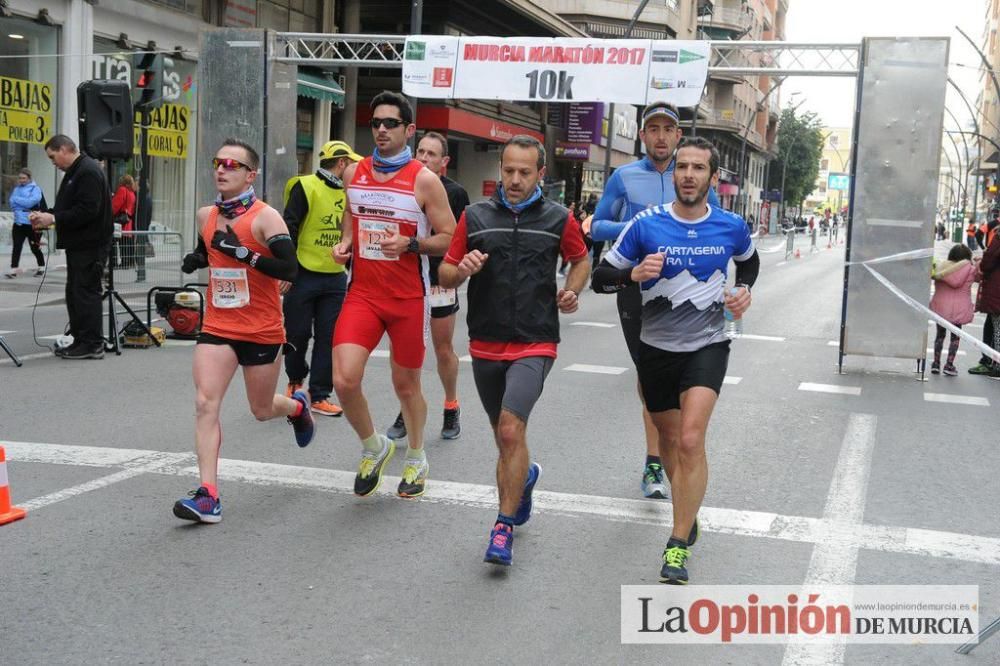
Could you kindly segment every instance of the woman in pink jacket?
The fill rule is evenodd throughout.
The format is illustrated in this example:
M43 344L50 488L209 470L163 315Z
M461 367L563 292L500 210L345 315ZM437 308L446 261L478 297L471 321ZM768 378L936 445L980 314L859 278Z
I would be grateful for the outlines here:
M930 303L931 310L951 323L959 327L972 321L974 314L971 287L977 276L977 268L972 259L972 253L966 245L956 244L951 249L946 260L938 267L933 276L935 287L935 291ZM931 369L932 375L941 373L940 358L947 329L938 323L934 347L934 357ZM959 338L953 331L951 334L947 359L943 369L944 375L957 376L954 360L959 346Z

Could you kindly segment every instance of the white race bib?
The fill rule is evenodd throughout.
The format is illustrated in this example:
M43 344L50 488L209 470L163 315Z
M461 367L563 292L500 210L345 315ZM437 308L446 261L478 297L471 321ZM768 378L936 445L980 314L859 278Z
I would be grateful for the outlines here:
M212 302L214 307L224 309L242 308L250 304L250 293L246 268L210 268L210 287L212 295Z
M399 223L365 220L359 220L359 247L361 256L366 259L384 261L398 261L399 257L387 257L382 253L381 244L390 231L399 234Z
M457 289L448 289L437 286L430 286L429 303L431 307L447 307L455 305L457 301Z

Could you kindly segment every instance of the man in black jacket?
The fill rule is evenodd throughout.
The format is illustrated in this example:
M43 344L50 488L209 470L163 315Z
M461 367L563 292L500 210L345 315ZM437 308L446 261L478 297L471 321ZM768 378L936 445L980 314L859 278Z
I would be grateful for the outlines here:
M73 345L56 353L64 359L101 359L104 355L104 342L102 332L102 277L112 240L113 230L109 189L104 174L96 161L80 153L72 139L64 135L53 135L45 145L45 151L52 163L65 174L56 196L55 205L47 212L34 212L29 216L33 226L37 230L55 225L57 234L57 248L66 250L67 268L66 300Z
M526 438L527 421L555 359L559 337L559 312L570 314L578 309L578 294L587 282L590 263L580 227L566 208L544 198L539 184L545 173L545 149L535 138L518 134L509 140L501 150L501 185L492 199L466 207L438 273L441 287L456 288L470 276L467 319L474 376L479 395L491 423L499 451L497 470L499 509L484 561L509 567L512 560L513 527L530 519L532 491L541 473L541 467L530 459ZM560 255L572 265L561 289L556 285L555 275Z

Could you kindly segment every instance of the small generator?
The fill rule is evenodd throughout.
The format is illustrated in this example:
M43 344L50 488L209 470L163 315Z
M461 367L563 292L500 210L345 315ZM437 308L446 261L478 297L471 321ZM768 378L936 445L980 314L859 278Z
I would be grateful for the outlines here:
M190 289L178 289L156 288L154 295L156 312L159 316L163 317L170 326L172 330L170 337L182 339L195 339L200 332L203 316L203 298L201 292Z

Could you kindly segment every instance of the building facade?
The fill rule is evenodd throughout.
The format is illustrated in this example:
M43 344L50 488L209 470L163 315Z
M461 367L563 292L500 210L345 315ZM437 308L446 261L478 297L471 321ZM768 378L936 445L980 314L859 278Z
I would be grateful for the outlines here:
M152 112L148 171L153 226L193 235L193 215L199 203L195 201L197 116L198 90L197 76L199 32L217 26L252 27L284 31L332 29L333 0L84 0L7 0L0 21L0 76L6 89L25 92L3 98L0 128L0 227L10 220L7 200L20 168L29 168L50 202L54 199L59 176L44 154L43 145L50 136L59 132L78 140L77 85L92 79L119 79L135 84L137 75L133 70L134 51L163 52L164 68L159 88L163 102ZM308 71L299 73L300 163L311 170L312 146L328 137L331 110L338 103L336 82L307 84ZM125 173L138 175L142 167L137 157L130 160L112 163L112 180Z
M827 209L833 214L842 214L848 205L849 196L852 129L848 128L823 127L822 132L825 140L819 161L819 172L814 190L805 200L803 206L803 214L807 216L811 214L824 214Z
M769 161L775 157L774 149L780 110L780 80L765 76L745 76L711 73L702 101L689 123L693 131L710 139L719 148L721 160L719 195L723 206L755 220L761 219L762 192L770 189L766 180ZM716 40L784 40L788 0L715 0L704 4L698 19L698 38ZM747 66L762 66L765 55L754 54L746 56Z
M1000 92L998 84L1000 80L1000 48L998 32L1000 25L1000 0L984 0L985 9L980 48L987 58L991 71L987 71L985 67L980 69L980 84L976 103L980 112L978 131L982 133L980 151L984 158L978 170L983 177L981 182L980 213L984 214L991 206L996 207L1000 201L997 196L1000 183ZM957 193L952 196L948 190L955 188L953 174L949 174L943 181L940 198L949 206L959 208L955 203L961 198ZM975 128L959 128L964 132L975 132Z

